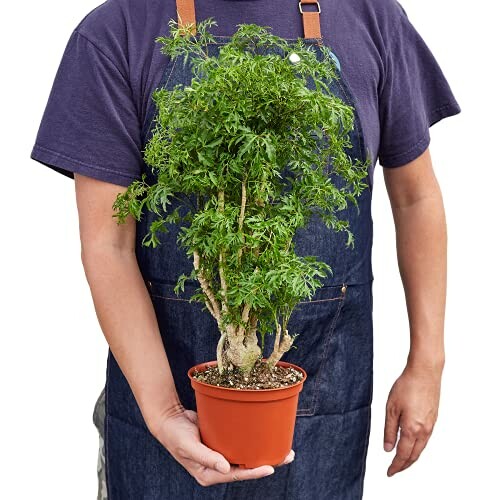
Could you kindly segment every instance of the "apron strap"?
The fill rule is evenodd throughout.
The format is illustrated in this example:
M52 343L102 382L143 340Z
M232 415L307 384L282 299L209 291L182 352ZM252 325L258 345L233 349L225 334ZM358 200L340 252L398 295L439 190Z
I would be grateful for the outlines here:
M317 0L299 0L298 5L303 20L304 38L317 38L321 39L320 18L321 11L319 1ZM196 21L194 0L176 0L176 5L178 21L179 26L184 26L191 23L194 24L191 31L194 36L196 33ZM303 11L302 6L304 4L315 4L317 7L317 11Z
M178 21L178 25L181 27L191 23L193 24L191 31L192 35L196 35L196 21L194 0L176 0L176 5Z
M304 32L304 38L317 38L321 39L320 18L321 8L318 0L299 0L299 10L302 15ZM317 11L303 11L302 6L304 4L315 4L317 7Z

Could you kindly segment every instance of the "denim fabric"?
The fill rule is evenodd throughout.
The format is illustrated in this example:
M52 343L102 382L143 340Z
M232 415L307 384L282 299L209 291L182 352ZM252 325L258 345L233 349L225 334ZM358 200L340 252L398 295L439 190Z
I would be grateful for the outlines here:
M359 198L360 214L352 205L338 216L348 219L355 238L355 249L345 248L345 235L328 229L316 218L295 236L296 252L301 255L314 255L331 265L333 272L311 300L299 304L290 318L289 331L300 334L295 343L297 347L284 355L282 359L302 366L309 374L299 398L293 448L297 455L291 464L277 467L274 474L262 479L202 487L148 431L132 392L113 355L109 350L105 391L105 423L104 428L107 493L110 500L211 499L302 499L357 500L362 498L365 464L370 431L370 416L372 397L372 262L371 184ZM173 291L178 275L191 272L192 264L176 243L179 228L170 226L169 232L161 235L161 245L154 249L140 245L155 215L146 211L137 227L136 252L139 266L152 300L180 399L185 408L196 410L195 397L186 371L195 364L214 359L219 333L214 319L197 303L187 302L198 283L186 282L185 291L178 296ZM179 83L189 84L192 76L189 65L183 66L181 59L167 59L161 85L168 89ZM353 158L367 159L359 117L356 111L349 153ZM354 99L342 78L332 84L332 90L347 103L354 106ZM152 102L144 125L143 145L151 135L156 111ZM217 36L217 42L209 47L212 52L228 41L230 36ZM272 351L271 338L267 336L264 357ZM316 39L303 39L313 46L321 58ZM331 180L340 185L342 181L334 173ZM148 171L149 181L154 181L153 174Z

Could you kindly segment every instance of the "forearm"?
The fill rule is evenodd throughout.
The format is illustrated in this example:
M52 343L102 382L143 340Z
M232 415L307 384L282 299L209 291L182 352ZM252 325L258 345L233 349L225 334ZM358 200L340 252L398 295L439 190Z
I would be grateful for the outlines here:
M445 216L441 193L437 183L435 188L419 199L406 205L393 206L393 212L396 229L398 263L405 292L410 328L410 344L409 363L431 368L442 368L445 356L444 345L444 328L447 270L447 234Z
M150 429L152 424L161 415L170 412L174 413L182 409L177 393L166 353L162 342L154 309L139 269L134 252L105 248L82 252L82 260L92 296L99 323L112 352L127 380L138 403L146 423Z

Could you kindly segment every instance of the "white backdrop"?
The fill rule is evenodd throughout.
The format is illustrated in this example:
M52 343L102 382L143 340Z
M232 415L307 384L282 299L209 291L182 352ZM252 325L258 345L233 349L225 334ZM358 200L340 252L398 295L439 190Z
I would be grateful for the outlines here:
M2 72L1 85L2 114L0 123L3 158L1 197L2 237L0 266L2 295L0 365L1 464L0 499L88 500L96 497L98 433L92 422L93 405L104 384L107 344L98 323L80 259L78 224L73 181L28 158L59 62L73 27L99 2L95 0L37 1L4 3L0 23ZM388 479L385 473L394 453L383 452L384 407L389 389L405 365L409 339L405 302L396 259L394 226L380 166L376 168L373 207L374 229L374 292L375 380L372 424L365 485L365 499L500 499L497 481L499 439L499 371L500 329L497 322L499 287L498 190L500 186L498 70L498 4L492 1L400 0L410 18L436 56L462 108L462 113L431 127L431 152L446 204L449 236L449 281L446 323L446 357L439 418L428 446L414 466Z

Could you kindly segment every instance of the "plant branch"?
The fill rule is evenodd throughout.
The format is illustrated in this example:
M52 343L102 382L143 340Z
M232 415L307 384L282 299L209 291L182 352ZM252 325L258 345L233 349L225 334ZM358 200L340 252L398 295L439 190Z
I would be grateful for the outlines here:
M221 250L219 254L219 273L221 285L222 305L222 309L225 314L228 310L227 295L228 286L227 288L227 283L225 278L224 269L225 262L224 251Z
M242 190L241 203L240 214L238 224L238 228L244 240L244 234L242 230L243 226L244 219L246 206L246 181L247 177L246 176L242 182ZM241 259L243 250L243 246L238 249L238 265L241 266Z
M278 325L278 332L276 333L276 337L273 352L269 357L266 362L267 365L270 370L274 369L274 368L285 352L289 351L293 344L294 338L288 334L288 330L284 330L284 334L280 342L278 339L281 337L281 325Z
M194 257L193 261L195 270L198 274L198 279L206 296L207 296L212 306L212 313L216 319L220 328L221 325L221 309L219 304L208 282L205 278L203 273L200 267L200 257L198 251L194 250L193 253Z
M241 318L244 325L240 325L238 329L238 334L237 332L238 337L244 337L245 330L249 319L249 315L251 308L250 304L245 304L242 313Z
M256 335L257 333L258 315L254 312L253 311L250 315L249 321L250 327L248 334L250 336Z
M223 362L223 350L225 341L227 336L227 332L223 332L220 337L217 346L217 361L219 373L222 374L224 369Z
M276 324L277 328L276 335L275 333L274 351L277 351L279 348L281 336L282 328L278 321Z
M206 296L205 300L205 304L207 308L214 318L217 320L217 317L214 310L213 309L208 298Z

